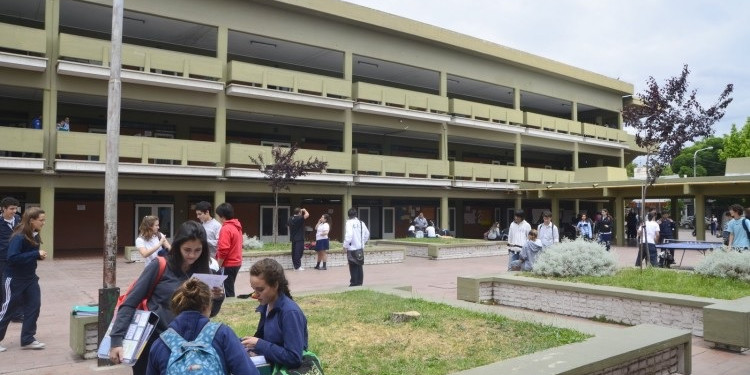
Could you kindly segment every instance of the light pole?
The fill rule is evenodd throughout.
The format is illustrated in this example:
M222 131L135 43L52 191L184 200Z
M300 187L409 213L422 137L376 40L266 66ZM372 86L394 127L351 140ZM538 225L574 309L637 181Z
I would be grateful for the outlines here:
M692 177L696 177L696 160L697 154L701 151L707 150L711 150L714 148L711 146L704 148L698 150L694 152L693 163L693 168L694 176Z

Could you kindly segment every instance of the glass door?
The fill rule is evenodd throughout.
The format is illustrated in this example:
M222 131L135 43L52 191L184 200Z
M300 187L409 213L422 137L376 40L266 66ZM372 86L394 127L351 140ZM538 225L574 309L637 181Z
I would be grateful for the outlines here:
M274 206L260 206L260 240L264 242L273 242L273 214ZM279 206L278 211L278 236L277 240L280 242L289 242L289 229L287 225L287 221L290 215L290 206Z
M139 227L143 217L150 215L158 217L159 219L160 232L163 233L171 242L173 235L173 214L174 210L172 204L136 204L135 211L136 209L135 222L135 237L137 238L139 234Z
M358 218L365 223L368 227L369 230L370 226L370 207L358 207ZM371 239L372 237L372 232L371 234Z
M382 239L395 239L395 208L391 207L383 207L382 228Z

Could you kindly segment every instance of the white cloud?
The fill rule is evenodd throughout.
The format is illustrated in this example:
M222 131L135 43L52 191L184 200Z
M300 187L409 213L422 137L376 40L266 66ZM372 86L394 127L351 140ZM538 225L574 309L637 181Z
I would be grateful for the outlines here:
M733 123L743 126L750 113L750 71L744 67L750 53L750 29L747 25L746 15L750 13L750 1L738 0L709 1L705 0L524 0L346 0L353 3L434 25L575 66L634 84L636 93L642 92L649 76L653 76L659 83L680 73L683 65L688 64L691 71L689 88L698 90L699 99L704 106L711 106L728 82L734 84L734 101L729 107L724 118L716 125L717 135L727 133Z

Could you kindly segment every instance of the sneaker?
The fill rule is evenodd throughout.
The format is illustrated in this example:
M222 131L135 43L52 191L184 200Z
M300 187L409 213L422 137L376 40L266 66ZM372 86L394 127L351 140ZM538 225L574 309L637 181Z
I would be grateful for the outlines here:
M306 270L302 267L295 269L295 271L302 271Z
M1 345L0 346L0 352L3 352L7 350L7 348L6 348Z
M35 350L44 349L46 345L45 344L35 340L31 343L27 345L24 345L20 348L25 349L33 349Z

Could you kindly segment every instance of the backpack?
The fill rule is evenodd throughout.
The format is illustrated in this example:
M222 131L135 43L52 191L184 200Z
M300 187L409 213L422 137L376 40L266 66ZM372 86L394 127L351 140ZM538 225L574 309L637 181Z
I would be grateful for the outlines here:
M171 352L166 369L166 374L170 375L193 374L199 374L203 375L214 374L221 375L225 374L221 358L215 349L212 344L215 335L221 324L216 322L208 322L203 328L195 340L188 342L172 328L161 333L160 337L169 348Z
M156 278L144 299L136 306L136 309L141 310L148 311L147 303L153 293L154 290L161 279L162 278L167 266L165 257L157 257L156 259L159 263L159 268L158 273ZM115 307L115 311L117 311L119 307L124 301L132 290L137 281L138 280L134 280L128 288L125 293L119 296ZM113 318L114 320L116 317L116 312Z

